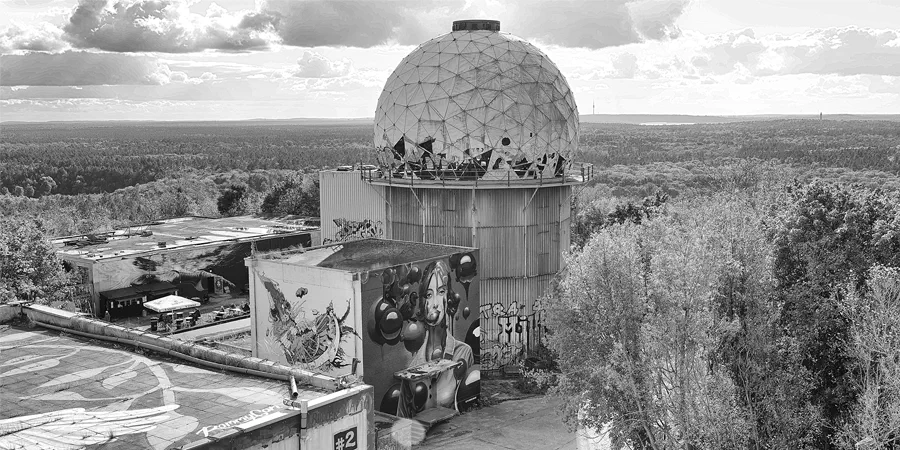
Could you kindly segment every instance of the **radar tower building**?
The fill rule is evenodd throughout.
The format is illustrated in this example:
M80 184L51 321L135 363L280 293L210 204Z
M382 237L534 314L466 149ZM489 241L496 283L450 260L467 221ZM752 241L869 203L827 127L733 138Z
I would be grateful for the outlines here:
M326 243L347 239L372 237L479 248L481 370L497 370L513 366L538 348L543 330L543 308L540 299L563 264L562 254L570 248L571 191L593 176L592 165L573 162L578 146L579 118L574 96L563 74L543 52L525 40L501 31L499 20L462 20L453 22L452 31L421 44L401 61L385 83L375 113L373 157L378 165L353 171L325 171L321 172L322 235Z

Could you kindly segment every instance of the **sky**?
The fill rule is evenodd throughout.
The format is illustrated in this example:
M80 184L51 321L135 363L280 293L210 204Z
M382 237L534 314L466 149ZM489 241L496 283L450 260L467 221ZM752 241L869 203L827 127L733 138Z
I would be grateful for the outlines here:
M533 42L556 63L569 82L581 114L685 114L714 115L781 114L899 114L900 105L900 0L482 0L0 0L0 121L115 120L226 120L307 118L372 118L384 83L398 63L420 43L450 31L453 20L474 18L499 19L502 30Z

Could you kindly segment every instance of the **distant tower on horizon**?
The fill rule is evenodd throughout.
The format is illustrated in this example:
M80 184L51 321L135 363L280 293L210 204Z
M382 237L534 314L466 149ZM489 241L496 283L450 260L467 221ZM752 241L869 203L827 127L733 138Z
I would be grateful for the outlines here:
M824 113L820 112L820 121L824 120L823 119L823 114Z

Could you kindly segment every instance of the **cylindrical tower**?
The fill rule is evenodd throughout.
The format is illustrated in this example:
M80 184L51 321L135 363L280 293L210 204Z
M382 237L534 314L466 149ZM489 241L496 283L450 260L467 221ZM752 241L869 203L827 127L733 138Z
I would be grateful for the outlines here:
M512 366L536 348L543 330L543 309L539 300L562 265L561 257L570 245L570 204L572 188L592 176L591 166L572 162L578 145L578 115L572 91L556 66L536 46L500 30L498 21L469 20L453 22L453 31L422 44L402 60L387 81L376 110L374 141L380 168L361 172L362 177L385 203L384 236L399 240L479 247L481 358L482 371ZM328 205L323 204L323 221L340 219ZM362 220L356 211L346 211L356 220Z

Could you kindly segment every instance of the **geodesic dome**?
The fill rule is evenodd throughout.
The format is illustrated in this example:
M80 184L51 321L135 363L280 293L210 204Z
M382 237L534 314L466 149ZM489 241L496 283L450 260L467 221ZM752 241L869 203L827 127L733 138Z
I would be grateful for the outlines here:
M374 141L382 168L397 177L442 178L550 178L562 176L570 164L578 145L578 112L571 89L555 64L535 46L513 35L499 32L499 21L456 21L452 32L425 42L404 58L388 79L378 101L375 117Z

